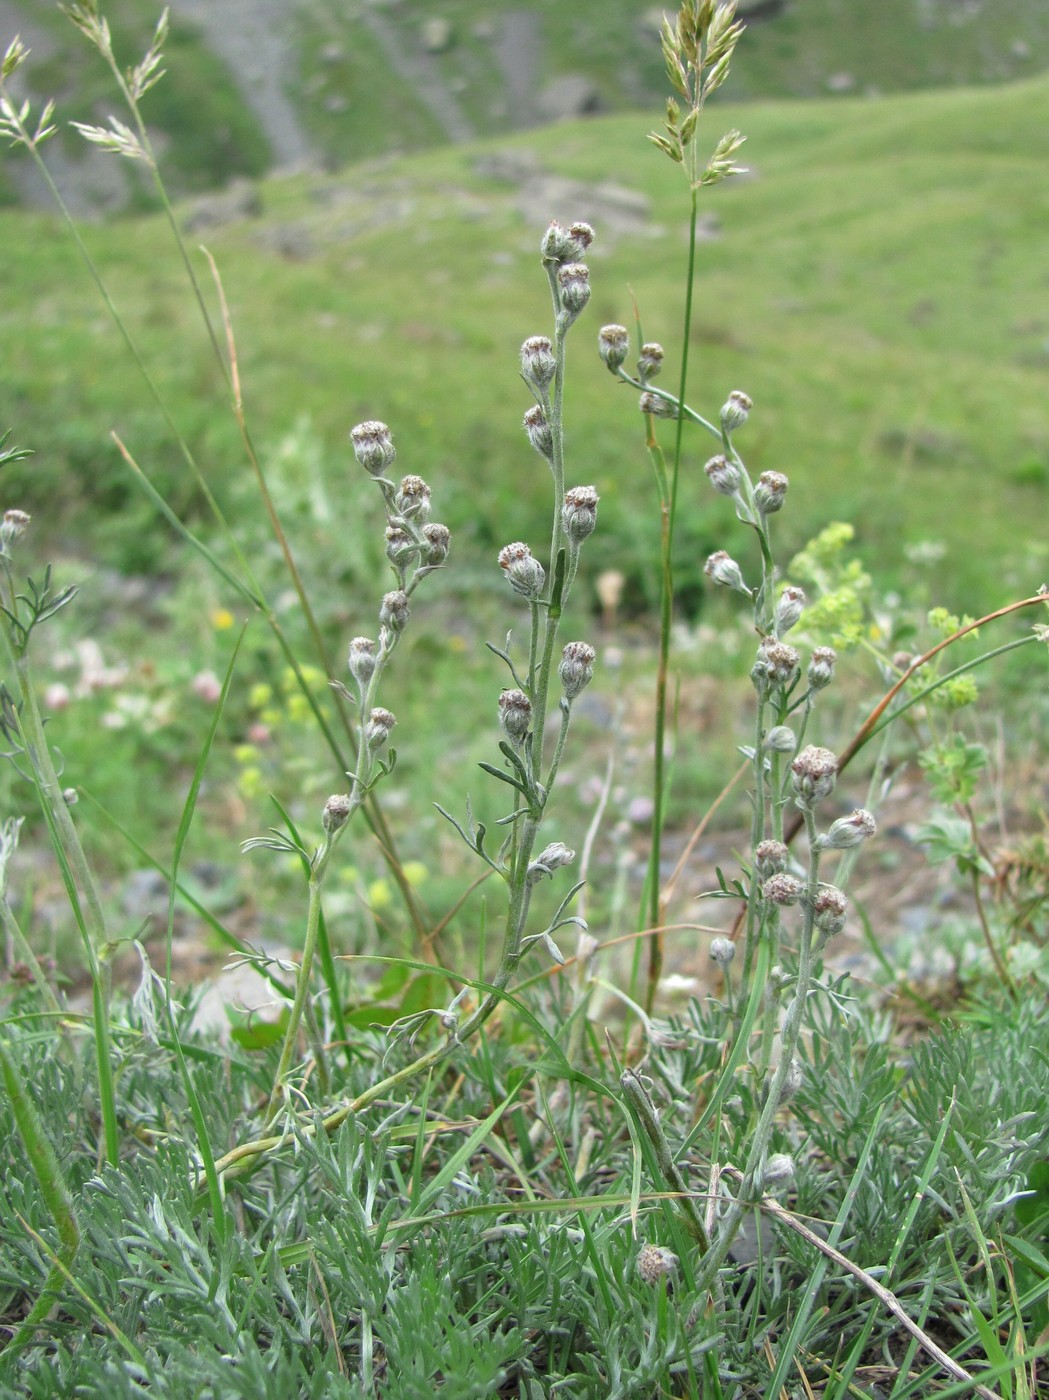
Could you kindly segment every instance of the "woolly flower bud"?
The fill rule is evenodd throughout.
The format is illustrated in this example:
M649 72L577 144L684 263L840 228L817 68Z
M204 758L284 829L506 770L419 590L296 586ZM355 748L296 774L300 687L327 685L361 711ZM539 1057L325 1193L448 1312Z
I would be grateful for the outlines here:
M30 515L20 509L9 509L4 513L0 529L0 550L6 551L8 545L22 536L29 524L31 519Z
M612 324L601 328L598 339L599 354L611 372L616 373L624 362L629 352L629 335L627 329L623 326Z
M396 721L392 713L382 708L376 708L371 711L367 722L364 728L364 735L367 746L373 752L383 747L387 741Z
M762 1174L762 1186L767 1189L783 1185L790 1181L794 1175L794 1165L793 1160L788 1154L780 1153L770 1154L765 1163Z
M348 668L360 687L364 688L374 673L377 661L374 640L361 636L352 639L349 645Z
M777 512L782 508L788 487L788 479L784 474L774 471L765 471L760 477L754 491L755 504L761 514L768 515Z
M522 743L527 734L531 718L532 706L526 694L518 689L508 689L499 696L500 721L504 731L513 744Z
M828 885L820 889L813 903L813 922L817 930L826 938L840 933L845 926L848 903L844 894L836 887Z
M394 567L399 569L409 564L416 554L416 547L412 538L407 531L399 525L388 525L385 531L385 555Z
M642 1281L651 1286L657 1285L661 1279L671 1279L678 1266L678 1256L667 1248L646 1243L640 1250L637 1260L637 1272Z
M547 846L536 859L529 863L526 876L529 883L534 883L558 869L572 862L575 858L575 852L561 842L555 842Z
M788 585L784 588L776 605L773 624L775 635L780 638L799 621L806 603L806 595L800 587Z
M511 585L518 594L530 600L537 599L542 590L545 579L545 573L541 564L535 559L527 545L520 542L515 542L504 547L499 553L498 560L500 567L504 570Z
M392 464L396 456L390 431L386 424L379 421L370 420L357 425L351 429L350 436L358 462L373 476L381 476L387 467Z
M640 396L639 405L641 412L662 419L677 419L679 415L677 405L652 392L645 392Z
M523 424L533 448L548 460L552 458L553 452L553 439L552 432L544 411L540 405L535 404L524 413Z
M811 809L834 791L839 764L834 754L825 748L810 745L801 751L792 763L793 784L796 804L800 807Z
M401 590L394 590L384 595L380 608L379 619L381 626L385 627L390 631L398 634L404 630L410 617L407 595Z
M807 678L809 687L814 690L821 690L832 682L837 655L832 647L818 647L813 650L809 664Z
M540 249L543 260L547 262L575 263L584 255L594 239L594 231L590 225L582 222L573 223L567 230L554 220L549 226L541 242Z
M349 795L331 795L325 804L322 815L322 824L325 831L330 833L336 831L344 825L348 819L352 809L351 801Z
M717 585L731 588L749 596L750 591L745 584L739 564L725 551L721 550L714 553L708 558L704 567L704 573Z
M553 380L556 370L556 360L553 354L550 340L544 336L534 336L526 339L521 348L521 372L526 381L538 389L545 389Z
M579 544L592 534L596 526L596 509L600 498L593 486L578 486L569 489L565 494L562 521L565 532L569 539Z
M430 566L436 566L444 563L448 556L450 545L450 529L442 523L427 523L423 528L423 535L430 547L425 562Z
M569 701L574 700L592 679L596 653L593 647L584 642L579 641L566 644L563 650L559 673L565 696Z
M787 725L773 726L764 736L764 747L771 752L786 753L793 753L797 746L797 739L793 730Z
M766 902L783 907L795 905L801 897L803 887L800 881L787 873L782 872L771 875L762 885L762 897Z
M788 849L783 842L772 839L767 839L759 843L755 849L755 866L758 877L764 880L771 876L785 871L788 861Z
M788 1067L778 1100L779 1105L785 1104L796 1095L803 1081L803 1070L799 1061L792 1059Z
M817 847L822 850L828 849L837 850L855 848L870 838L876 833L876 821L872 814L864 809L855 809L850 815L834 821L827 832L817 837L816 842Z
M416 475L410 475L403 478L395 500L396 508L400 514L406 518L422 522L428 518L430 511L430 488L422 478Z
M741 390L732 390L720 411L720 421L724 432L731 432L745 423L753 406L751 398Z
M731 939L724 937L715 937L710 944L709 954L712 960L722 968L727 968L734 958L735 954L735 944Z
M638 361L638 375L646 382L656 377L662 369L664 358L664 350L660 344L655 342L649 342L642 345Z
M801 660L796 650L788 644L766 637L761 643L751 676L756 688L763 694L769 688L787 689L797 677Z
M704 469L715 491L726 496L735 496L739 490L741 479L739 469L723 455L717 455L706 462Z
M561 307L574 318L579 315L590 300L589 269L584 263L570 263L561 266L557 274Z

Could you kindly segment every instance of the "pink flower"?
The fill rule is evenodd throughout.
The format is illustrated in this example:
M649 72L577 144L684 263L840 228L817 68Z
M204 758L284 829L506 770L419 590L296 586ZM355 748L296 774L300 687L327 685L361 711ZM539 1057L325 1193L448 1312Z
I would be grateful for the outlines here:
M44 695L44 705L47 710L56 712L66 709L70 703L71 694L67 685L60 683L53 683L46 688Z
M191 683L191 687L195 695L207 703L214 703L218 701L222 691L222 686L216 675L210 671L203 671L194 676Z

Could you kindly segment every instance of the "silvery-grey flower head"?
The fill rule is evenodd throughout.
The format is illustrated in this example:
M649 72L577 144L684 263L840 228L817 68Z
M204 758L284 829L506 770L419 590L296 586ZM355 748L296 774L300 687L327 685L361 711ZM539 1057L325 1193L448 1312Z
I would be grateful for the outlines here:
M380 624L391 632L396 633L402 632L406 626L410 616L410 612L407 596L403 590L394 590L384 595L381 603L379 617Z
M836 935L842 931L846 922L848 902L842 891L831 885L825 885L820 888L813 902L813 922L815 927L824 938Z
M545 580L545 572L538 560L534 558L529 547L521 542L514 542L504 547L499 553L498 561L515 592L530 600L536 600L541 593Z
M799 587L787 584L782 591L775 608L773 626L776 637L780 638L798 623L801 617L806 603L805 592Z
M368 747L373 753L384 746L396 722L395 718L392 713L385 709L378 707L371 710L364 728L364 736Z
M582 263L571 263L560 266L557 276L560 303L563 310L573 318L579 315L588 303L591 293L588 267Z
M526 876L529 883L534 883L546 876L551 876L558 869L572 862L575 858L575 852L560 841L548 845L528 866Z
M760 513L766 516L779 511L783 506L789 483L786 475L775 471L762 472L754 491L755 503Z
M592 679L596 653L593 647L582 641L568 642L563 650L559 671L559 675L566 699L570 701L575 699Z
M396 455L390 431L386 424L377 420L368 420L351 428L350 436L358 462L372 475L377 477L382 475L395 459Z
M578 544L590 536L596 527L596 513L599 497L593 485L571 487L565 494L562 516L563 527L568 538Z
M549 338L545 336L533 336L525 340L521 348L521 372L526 381L535 388L541 391L547 388L552 381L556 372L556 361Z
M523 742L527 735L531 720L532 710L531 702L526 694L518 689L507 689L499 697L500 721L504 731L511 742L517 745Z
M829 830L816 838L816 844L819 849L841 850L855 848L872 837L876 831L876 822L874 816L865 809L855 809L852 813L833 822Z
M408 475L403 478L395 499L396 510L403 516L421 524L429 517L431 492L427 483L418 475Z
M780 872L770 876L762 885L762 897L767 902L782 907L787 907L797 904L801 897L804 887L798 879L784 872Z
M377 660L375 653L375 642L369 638L361 636L352 639L349 645L348 660L348 669L361 688L366 687L374 672Z
M678 418L679 412L676 404L655 393L646 391L640 395L639 406L641 412L657 418L673 420Z
M826 748L810 745L800 752L791 765L796 805L810 810L832 793L836 783L838 764L836 756Z
M730 938L718 936L711 941L709 952L711 959L722 968L727 968L734 958L735 954L735 944Z
M535 404L526 411L523 418L523 425L533 447L537 452L549 461L553 455L553 435L545 412L539 404Z
M638 361L638 377L646 383L658 376L662 368L665 356L663 348L658 342L647 342L642 345Z
M735 496L740 489L741 477L738 467L723 455L719 454L709 459L704 468L710 482L716 492L728 496Z
M716 585L726 587L750 596L750 591L744 581L739 564L724 550L719 550L710 555L704 567L704 572Z
M352 810L352 805L350 797L344 794L337 794L329 797L324 807L322 817L322 824L325 832L334 832L341 828L346 822Z
M722 428L726 433L730 433L745 423L753 406L751 398L744 392L740 390L732 390L720 411L720 420Z
M599 354L611 372L616 373L624 362L629 352L629 334L624 326L612 324L601 328L598 339Z
M813 690L821 690L831 683L833 679L837 656L833 648L826 646L815 648L811 655L807 675L808 686Z
M786 870L789 857L788 847L782 842L774 839L767 839L760 842L755 849L755 866L757 874L762 880Z
M447 560L450 548L450 529L442 523L432 522L425 525L422 532L429 546L429 550L424 562L429 566L434 567L442 564Z
M640 1250L637 1260L638 1275L644 1283L654 1287L663 1279L671 1280L679 1263L677 1255L667 1248L646 1243Z

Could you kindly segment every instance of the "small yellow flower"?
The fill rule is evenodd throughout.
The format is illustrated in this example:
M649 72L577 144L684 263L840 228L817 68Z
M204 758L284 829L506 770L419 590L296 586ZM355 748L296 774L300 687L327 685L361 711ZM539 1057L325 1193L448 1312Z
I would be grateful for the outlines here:
M259 756L259 751L254 745L248 744L241 744L234 747L234 756L237 762L244 765L254 764Z
M235 619L233 615L228 609L222 607L211 610L210 619L213 628L217 631L223 631L231 629L234 625Z
M238 780L238 787L241 794L246 800L254 800L262 794L264 787L262 772L256 767L250 767L242 770Z
M253 685L249 692L249 704L254 709L260 709L268 704L272 697L272 687L265 683L260 682Z

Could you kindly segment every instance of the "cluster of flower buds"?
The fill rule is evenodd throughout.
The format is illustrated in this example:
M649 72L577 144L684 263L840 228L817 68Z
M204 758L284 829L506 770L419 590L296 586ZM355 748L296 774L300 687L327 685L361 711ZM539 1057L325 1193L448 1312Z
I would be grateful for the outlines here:
M751 671L751 678L759 697L763 699L775 691L786 692L793 685L799 674L800 660L798 652L791 646L770 636L762 639L754 666Z
M584 257L594 238L594 230L590 225L583 222L575 222L567 230L556 221L552 221L543 236L540 249L544 264L554 264L559 265L576 264Z

